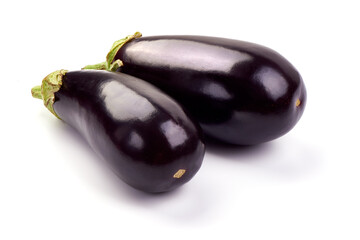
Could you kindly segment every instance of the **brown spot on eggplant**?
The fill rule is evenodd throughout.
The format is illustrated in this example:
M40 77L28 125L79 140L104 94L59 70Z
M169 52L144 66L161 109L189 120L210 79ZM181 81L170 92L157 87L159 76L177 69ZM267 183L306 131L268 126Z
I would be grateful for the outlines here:
M54 110L61 119L79 131L91 146L101 157L107 161L117 175L128 184L143 191L152 192L162 192L171 190L189 181L200 168L204 154L204 147L198 127L187 115L178 103L155 87L137 78L121 73L113 73L105 71L98 71L84 70L67 72L62 79L62 87L55 95ZM186 174L179 178L173 178L174 173L180 169L187 169Z
M306 90L301 76L291 63L278 53L264 46L242 41L221 38L198 36L154 36L135 39L125 44L118 52L114 59L119 59L124 63L119 71L138 77L155 85L173 97L185 107L189 112L200 124L205 134L218 140L232 144L245 145L258 144L278 138L292 129L300 118L304 110L306 99ZM297 104L297 99L301 99L301 104Z
M184 169L180 169L172 176L175 178L180 178L185 174L186 170Z

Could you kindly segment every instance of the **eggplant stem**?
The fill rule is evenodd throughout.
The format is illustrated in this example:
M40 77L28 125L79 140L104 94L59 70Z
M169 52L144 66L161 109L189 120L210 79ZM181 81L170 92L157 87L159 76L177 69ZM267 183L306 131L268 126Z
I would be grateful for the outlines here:
M115 61L110 65L108 70L111 71L115 71L122 66L123 66L123 62L119 59Z
M36 86L32 88L31 91L33 97L39 99L43 100L42 99L41 88L41 86Z
M106 64L108 63L105 62L101 62L103 63L100 63L92 65L88 65L82 68L82 70L86 69L99 70L107 70Z
M126 43L134 39L140 38L143 35L139 32L137 32L132 35L128 35L128 36L122 39L115 41L112 46L106 57L106 61L101 63L92 65L88 65L82 68L83 69L89 69L102 70L115 71L120 67L123 65L121 61L122 60L115 60L114 62L115 57L122 46Z

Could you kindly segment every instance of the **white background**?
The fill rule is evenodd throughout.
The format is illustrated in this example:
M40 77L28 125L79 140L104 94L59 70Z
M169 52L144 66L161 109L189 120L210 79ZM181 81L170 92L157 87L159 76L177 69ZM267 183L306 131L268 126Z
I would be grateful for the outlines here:
M360 66L360 13L355 1L226 1L104 1L20 1L3 1L0 10L1 35L0 54L1 65L0 84L1 123L0 198L0 239L220 239L360 239L360 156L359 152ZM293 63L302 75L308 89L308 103L303 117L294 129L284 137L266 144L250 148L208 146L203 165L198 173L189 183L177 190L166 194L150 195L134 190L120 181L103 165L81 137L69 127L51 115L39 101L31 97L30 88L41 83L42 78L52 71L60 69L77 70L85 65L103 61L113 41L140 30L144 36L168 34L190 34L216 36L250 41L273 48Z

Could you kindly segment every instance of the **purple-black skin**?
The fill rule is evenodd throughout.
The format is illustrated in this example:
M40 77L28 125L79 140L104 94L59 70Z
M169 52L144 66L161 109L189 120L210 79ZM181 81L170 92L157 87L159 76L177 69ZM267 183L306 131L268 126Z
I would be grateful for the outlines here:
M108 162L117 175L124 181L133 187L146 192L163 192L171 190L189 181L200 168L204 154L204 147L197 125L192 122L179 104L155 87L137 78L121 73L120 74L104 71L83 70L67 72L62 80L62 85L59 91L55 93L55 102L53 106L55 111L61 119L79 131L95 151ZM185 173L179 178L173 176L180 169L186 169Z
M155 85L174 98L185 107L200 124L205 134L211 137L228 143L240 145L249 145L262 143L278 138L292 129L301 117L306 103L306 91L305 86L300 75L293 65L278 53L266 47L247 42L221 38L198 36L154 36L135 39L125 44L118 52L114 60L120 59L124 64L119 71L138 77Z

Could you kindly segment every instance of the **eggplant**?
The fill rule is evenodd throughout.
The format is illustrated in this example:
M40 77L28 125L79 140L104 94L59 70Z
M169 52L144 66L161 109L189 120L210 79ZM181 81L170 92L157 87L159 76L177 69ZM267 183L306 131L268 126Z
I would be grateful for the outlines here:
M227 143L239 145L249 145L258 144L278 138L292 129L302 116L306 102L306 91L304 83L299 73L291 63L278 53L266 47L248 42L223 38L200 36L161 36L141 37L140 32L115 42L107 57L106 62L96 65L88 65L84 69L104 69L115 70L138 77L155 85L181 103L200 124L205 134L210 137Z
M120 73L90 70L72 71L59 70L50 74L43 80L42 85L32 88L32 95L37 98L43 99L45 106L56 116L77 130L86 140L95 152L102 157L122 180L134 188L147 192L165 192L176 188L187 182L194 176L201 166L204 154L204 146L198 125L191 120L181 106L171 98L152 85L135 77Z

